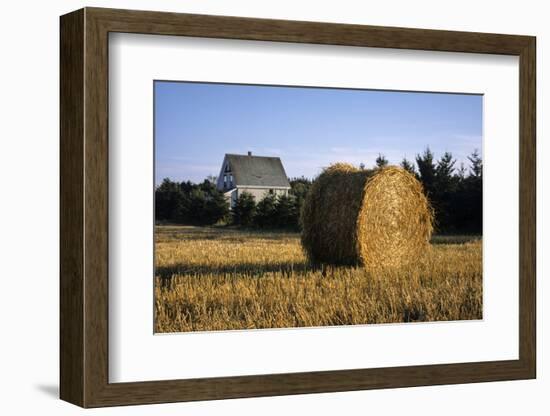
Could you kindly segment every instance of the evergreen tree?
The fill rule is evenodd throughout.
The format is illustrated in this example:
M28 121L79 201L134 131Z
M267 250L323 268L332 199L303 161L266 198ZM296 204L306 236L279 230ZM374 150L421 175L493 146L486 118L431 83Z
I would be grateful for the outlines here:
M206 201L207 201L205 193L200 187L195 187L188 195L189 200L188 211L189 212L188 223L195 225L207 225L207 219L205 211Z
M400 165L403 169L407 170L408 172L412 174L417 175L416 168L415 170L414 164L409 161L404 157Z
M450 152L445 152L438 162L435 169L434 188L432 195L432 203L434 206L436 218L436 222L439 232L447 233L454 231L454 221L453 214L455 210L453 208L453 196L457 186L456 177L453 175L455 162Z
M481 178L482 174L482 160L477 149L476 148L468 158L471 164L470 168L473 176L477 178Z
M433 197L435 182L435 178L436 172L434 162L434 156L428 146L422 155L416 155L416 161L418 168L419 173L419 177L429 198Z
M470 169L472 174L465 179L465 210L468 220L469 229L473 232L478 233L482 232L482 168L482 160L476 148L468 158L471 164Z
M216 184L208 179L206 179L198 185L193 186L196 188L197 187L204 192L209 195L213 194L218 191L217 190Z
M254 218L254 224L261 228L270 228L275 226L276 220L276 208L277 200L275 194L266 194L263 199L259 201L256 207Z
M456 162L453 158L451 152L445 152L438 162L436 168L436 172L435 172L438 185L442 184L442 183L446 185L452 181L453 173L455 169L454 166Z
M462 163L461 161L460 166L457 170L457 177L459 178L459 182L463 181L466 178L466 174L467 172L463 162Z
M173 219L176 209L180 202L180 191L178 183L174 182L167 178L165 178L161 184L155 189L155 219L160 220L169 221Z
M223 194L214 187L208 186L201 184L192 186L189 192L180 191L178 199L174 213L170 220L179 224L206 225L212 225L225 218L229 212L229 205Z
M383 154L379 154L375 161L376 165L378 168L382 168L388 165L388 161Z
M240 194L233 209L233 220L235 224L243 226L249 226L253 224L254 215L255 215L256 206L254 198L249 192L244 192Z
M296 199L294 196L281 195L277 199L275 214L275 224L280 228L297 228L299 225L299 219L296 201Z
M229 204L223 193L215 189L207 196L205 203L204 210L205 211L204 215L206 224L215 224L227 218L229 214Z
M302 177L300 178L295 178L290 180L291 190L289 191L290 195L294 197L295 204L295 208L297 220L296 221L299 227L301 226L299 221L303 204L308 192L312 185L313 181L306 178Z
M179 190L182 192L187 194L191 192L196 186L196 185L189 181L184 181L186 182L181 182L179 185Z
M191 200L188 193L181 192L177 202L177 204L173 214L169 221L179 224L194 224L195 222L193 217L193 213L191 205Z

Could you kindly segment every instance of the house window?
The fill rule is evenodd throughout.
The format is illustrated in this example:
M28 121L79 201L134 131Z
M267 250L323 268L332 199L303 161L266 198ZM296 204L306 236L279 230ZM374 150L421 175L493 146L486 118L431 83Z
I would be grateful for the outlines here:
M229 180L230 186L233 186L233 176L231 173L229 176Z
M227 175L224 175L223 179L224 183L224 188L228 187L227 186Z

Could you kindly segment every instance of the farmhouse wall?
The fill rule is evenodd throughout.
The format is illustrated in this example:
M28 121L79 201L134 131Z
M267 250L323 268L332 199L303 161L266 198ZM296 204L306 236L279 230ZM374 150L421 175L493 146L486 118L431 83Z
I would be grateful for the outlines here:
M238 190L240 196L243 192L247 192L251 194L255 198L256 202L258 202L271 192L277 196L289 194L287 189L267 188L245 187L239 187Z

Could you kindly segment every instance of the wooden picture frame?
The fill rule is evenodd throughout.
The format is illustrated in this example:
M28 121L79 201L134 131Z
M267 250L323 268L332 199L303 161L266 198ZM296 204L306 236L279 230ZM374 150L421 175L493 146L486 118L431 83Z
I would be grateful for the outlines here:
M61 71L60 112L61 167L60 324L60 395L62 399L83 407L92 407L296 394L524 379L536 378L535 256L536 237L535 62L536 42L535 37L323 23L92 8L86 8L62 16L60 20L61 40L60 61ZM108 107L108 35L115 32L355 46L510 55L519 56L520 179L519 184L520 211L519 326L519 360L514 360L297 373L122 383L110 383L108 377Z

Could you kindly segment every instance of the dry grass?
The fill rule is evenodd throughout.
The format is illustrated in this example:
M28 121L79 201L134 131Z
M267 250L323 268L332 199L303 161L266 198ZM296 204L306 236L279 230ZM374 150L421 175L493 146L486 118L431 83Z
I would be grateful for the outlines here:
M379 266L397 268L407 267L429 251L429 243L433 229L433 211L424 193L423 186L414 175L402 168L393 166L389 166L378 170L367 182L364 189L364 197L362 206L357 218L357 243L362 263L370 267Z
M354 265L361 264L371 268L401 268L428 252L432 230L433 212L423 190L422 184L410 173L401 167L391 166L373 170L362 170L346 163L337 163L327 168L316 178L305 200L301 217L303 228L302 243L311 262L339 265Z
M155 331L162 332L295 327L427 321L482 319L482 266L481 240L471 241L466 237L434 239L429 255L413 266L398 270L370 274L365 268L348 266L315 268L308 264L301 247L299 234L283 233L250 232L228 229L163 226L156 229Z

